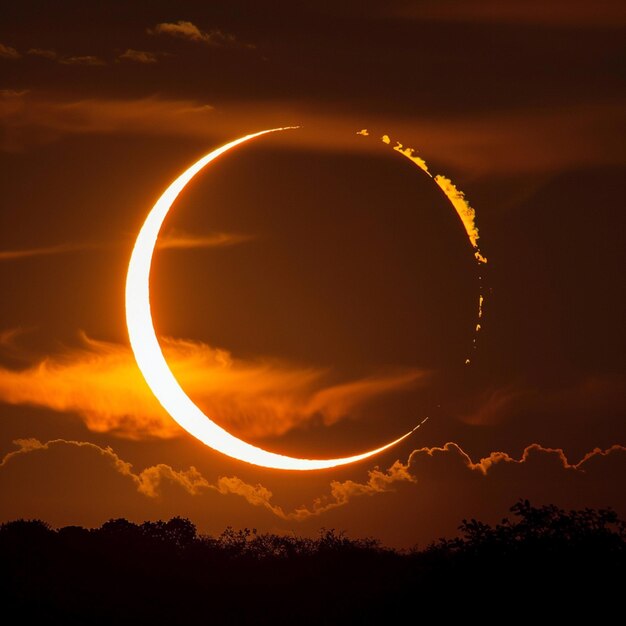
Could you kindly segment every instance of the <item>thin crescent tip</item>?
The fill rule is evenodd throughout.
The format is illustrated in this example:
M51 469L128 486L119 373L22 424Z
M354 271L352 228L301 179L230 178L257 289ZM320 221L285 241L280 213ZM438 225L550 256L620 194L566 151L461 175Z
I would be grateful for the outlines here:
M427 416L418 424L410 431L411 434L420 428L424 423L428 421L429 417Z

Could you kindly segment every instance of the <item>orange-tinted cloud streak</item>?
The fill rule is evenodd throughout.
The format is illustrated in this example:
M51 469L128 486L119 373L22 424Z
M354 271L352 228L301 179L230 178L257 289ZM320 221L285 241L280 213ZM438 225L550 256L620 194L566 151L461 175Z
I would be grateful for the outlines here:
M233 358L229 353L198 342L166 339L162 341L164 352L173 372L187 392L207 414L239 436L255 437L276 436L320 418L327 425L352 416L368 401L381 395L406 391L423 381L425 373L415 368L375 375L341 384L324 383L327 372L321 369L298 367L270 360L244 361ZM90 430L136 439L150 437L171 438L183 432L158 403L142 377L129 346L93 340L83 335L81 346L41 360L20 371L0 367L0 401L12 404L26 404L46 407L56 411L77 413Z
M333 150L378 149L374 142L354 142L354 129L358 121L343 112L319 109L314 111L295 102L270 102L233 105L218 110L206 103L153 97L136 99L91 99L66 101L35 94L6 90L0 92L0 126L3 130L0 149L17 151L70 134L115 134L180 136L216 142L266 128L289 125L303 125L297 133L287 133L274 139L290 145ZM589 103L563 108L499 111L461 116L370 119L369 133L378 134L393 126L394 133L417 146L434 162L450 167L492 176L513 173L549 172L564 168L620 164L624 163L623 147L613 130L622 120L622 106L618 103Z
M239 244L253 239L253 236L241 233L213 233L199 236L173 231L160 237L157 243L157 249L181 249L214 248L226 247ZM94 250L109 249L121 244L109 243L74 243L62 244L32 248L0 251L0 261L9 261L35 257L46 256L76 252Z

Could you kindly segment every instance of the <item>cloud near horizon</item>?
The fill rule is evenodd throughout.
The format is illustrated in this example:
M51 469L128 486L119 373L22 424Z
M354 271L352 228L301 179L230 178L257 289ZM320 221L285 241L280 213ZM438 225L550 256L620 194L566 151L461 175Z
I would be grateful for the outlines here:
M406 464L396 460L386 471L376 468L369 470L364 481L331 481L328 493L289 510L274 502L274 493L262 484L251 484L235 476L222 476L211 482L193 466L185 470L178 470L161 463L137 471L109 447L104 448L93 443L58 439L46 442L31 438L14 441L18 449L7 453L0 463L0 485L11 485L11 474L35 469L40 473L31 479L32 490L22 498L6 499L0 506L2 519L37 516L52 522L61 518L66 523L86 523L80 519L67 520L65 512L44 509L52 502L57 502L48 482L57 479L46 467L62 460L64 467L77 467L80 462L87 464L94 475L87 481L64 482L56 487L71 490L65 495L79 502L84 495L76 492L120 476L131 501L133 492L167 508L167 500L179 495L195 498L205 498L213 494L238 496L254 507L263 509L283 522L303 524L346 508L354 499L362 500L367 507L371 497L385 494L388 517L411 524L422 518L425 528L415 527L414 532L431 541L446 532L453 532L462 517L470 517L474 508L487 498L487 521L497 521L507 507L520 497L570 508L585 506L613 507L624 513L626 505L619 478L626 472L626 446L615 445L605 450L593 449L577 462L570 462L562 449L547 448L535 443L526 447L519 459L504 452L494 452L475 461L456 443L449 442L440 447L414 449ZM89 514L97 513L91 523L99 523L115 514L128 515L123 504L115 502L116 497L122 498L117 488L112 501L90 506ZM408 507L418 517L412 522L408 513L395 509L395 505ZM380 505L374 497L371 504L380 516ZM393 493L402 488L401 500L393 500ZM450 505L457 516L450 521ZM130 508L137 510L140 501Z
M383 395L410 390L425 380L426 372L416 369L403 369L336 384L325 383L329 371L319 368L298 366L270 359L244 360L235 359L226 351L188 340L162 339L163 351L173 372L191 398L210 416L234 434L241 437L261 437L277 436L314 422L329 425L343 419L358 417L360 409L369 401ZM41 359L18 371L0 366L0 402L41 406L60 412L71 412L79 415L90 430L132 439L177 437L184 433L155 399L139 370L129 346L96 340L83 335L81 345Z
M416 482L415 478L408 473L408 468L399 462L394 463L388 471L384 472L376 468L368 472L368 479L364 484L349 480L344 482L332 481L330 496L316 499L310 507L302 505L290 512L285 512L282 507L272 503L273 493L261 484L252 485L235 476L220 476L215 483L209 482L193 465L186 470L176 470L166 464L157 464L135 473L132 465L122 459L110 447L104 448L94 443L61 439L52 440L44 443L34 438L14 440L18 449L7 453L0 462L0 470L31 453L48 451L55 448L77 448L87 451L104 460L118 473L131 481L137 492L149 498L156 498L162 495L162 489L167 484L175 485L191 496L197 496L208 490L215 491L223 495L236 495L241 497L251 505L264 508L283 520L293 520L300 521L313 516L318 516L327 511L345 505L354 497L377 494L391 490L394 483L403 481Z

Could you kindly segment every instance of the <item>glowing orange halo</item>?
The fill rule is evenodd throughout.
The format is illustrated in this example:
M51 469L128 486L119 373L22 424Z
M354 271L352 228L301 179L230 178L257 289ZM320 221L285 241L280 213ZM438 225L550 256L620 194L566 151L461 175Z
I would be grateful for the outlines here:
M182 389L168 366L157 339L151 314L149 283L152 258L162 224L176 198L196 174L215 159L231 149L252 139L269 133L292 129L298 127L286 127L267 130L248 135L223 145L200 159L177 178L165 191L150 211L137 237L129 263L126 284L126 320L131 346L140 370L155 397L175 421L189 433L213 449L233 458L263 467L287 470L317 470L345 465L371 457L398 443L410 435L415 429L382 447L353 456L333 459L302 459L269 452L238 439L216 424L197 407Z

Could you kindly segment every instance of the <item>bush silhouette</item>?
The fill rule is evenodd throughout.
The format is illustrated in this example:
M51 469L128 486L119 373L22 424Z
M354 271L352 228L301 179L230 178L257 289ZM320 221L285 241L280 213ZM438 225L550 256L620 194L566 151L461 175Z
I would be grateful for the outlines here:
M293 624L390 624L426 609L470 611L488 597L524 603L525 608L540 600L563 613L564 609L587 601L597 611L619 604L626 566L626 525L611 509L566 511L552 505L536 507L521 499L511 509L513 517L492 526L473 519L461 521L459 537L435 541L424 550L398 551L383 547L375 538L353 539L333 529L322 529L317 538L303 538L227 528L219 537L200 535L192 522L183 518L137 524L124 519L111 520L92 530L74 526L54 530L41 520L19 520L0 524L0 592L4 612L47 623L82 624Z

